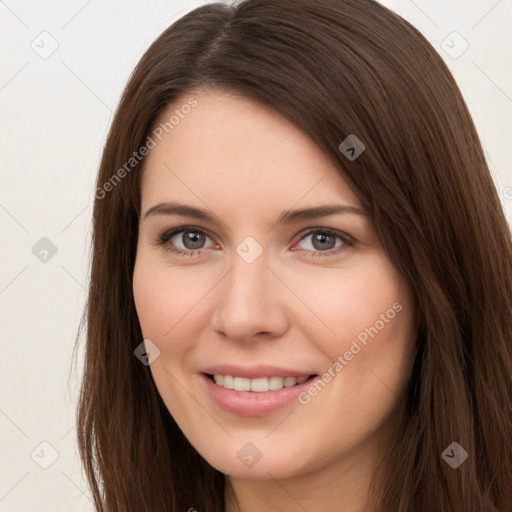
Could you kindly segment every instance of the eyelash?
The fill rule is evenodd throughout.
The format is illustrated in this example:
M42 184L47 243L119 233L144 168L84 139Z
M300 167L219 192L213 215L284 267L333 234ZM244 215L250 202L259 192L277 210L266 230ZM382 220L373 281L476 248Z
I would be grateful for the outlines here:
M320 233L338 237L344 243L340 246L326 251L313 251L304 249L300 250L310 254L310 257L316 257L333 256L345 250L354 243L352 239L346 234L327 228L312 228L300 234L301 235L297 243L313 233ZM191 250L185 250L174 247L170 247L165 245L171 238L177 234L188 231L201 234L211 238L205 230L191 226L184 226L167 231L157 239L156 245L161 246L167 251L179 256L200 256L203 249Z

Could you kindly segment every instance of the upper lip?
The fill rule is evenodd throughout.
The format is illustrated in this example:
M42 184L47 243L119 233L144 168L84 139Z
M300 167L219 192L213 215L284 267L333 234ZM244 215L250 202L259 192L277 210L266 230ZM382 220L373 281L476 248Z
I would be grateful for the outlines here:
M252 379L267 377L296 377L309 376L314 374L314 372L310 372L271 365L258 365L249 367L245 367L229 364L218 364L220 365L210 366L202 370L202 373L214 375L217 374L234 376Z

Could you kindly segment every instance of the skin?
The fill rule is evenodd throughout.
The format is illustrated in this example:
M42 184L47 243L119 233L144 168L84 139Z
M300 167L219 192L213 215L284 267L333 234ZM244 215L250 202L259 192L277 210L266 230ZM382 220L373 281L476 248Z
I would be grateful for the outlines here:
M386 256L369 216L344 213L283 225L275 224L283 210L339 203L362 208L362 204L320 149L303 133L280 114L252 100L205 89L182 97L161 118L166 119L192 96L198 101L197 106L164 136L147 157L141 183L141 217L133 287L136 306L143 334L159 347L160 355L149 367L165 405L191 443L209 463L227 476L226 511L236 511L235 495L243 512L343 510L349 512L361 511L375 465L394 429L413 362L416 327L410 288ZM278 410L260 417L246 417L222 410L204 391L199 373L208 365L224 363L251 366L257 363L291 367L323 375L366 327L372 326L397 302L402 309L305 405L296 400ZM211 210L216 217L214 223L190 217L161 214L144 216L150 207L169 200ZM183 225L201 228L208 234L202 245L192 245L179 234L161 246L156 243L164 232ZM235 250L248 235L254 238L264 251L253 263L247 263ZM350 237L351 243L343 246L340 237L329 238L326 245L313 245L314 234L303 235L308 228L334 230ZM247 468L235 455L249 441L263 454L254 466ZM175 255L168 250L171 246L197 253L191 256Z

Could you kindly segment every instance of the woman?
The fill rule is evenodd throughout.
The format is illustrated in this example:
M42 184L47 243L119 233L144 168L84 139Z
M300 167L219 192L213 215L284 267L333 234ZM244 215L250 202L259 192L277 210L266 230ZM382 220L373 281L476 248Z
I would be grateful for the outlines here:
M87 309L86 365L78 413L79 446L98 511L324 511L512 511L512 300L512 239L472 121L457 85L436 51L410 24L372 0L246 0L233 7L212 3L188 13L164 32L146 52L130 79L112 125L102 159L95 196L91 285Z

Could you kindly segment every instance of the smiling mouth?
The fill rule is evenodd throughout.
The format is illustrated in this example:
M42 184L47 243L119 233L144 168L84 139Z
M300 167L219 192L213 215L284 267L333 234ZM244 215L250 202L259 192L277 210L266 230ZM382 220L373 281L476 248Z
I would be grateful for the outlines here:
M280 377L276 376L251 379L237 376L216 374L206 374L207 377L220 387L230 390L239 391L250 391L258 393L272 391L276 391L282 389L300 385L317 376L315 375L296 377Z

